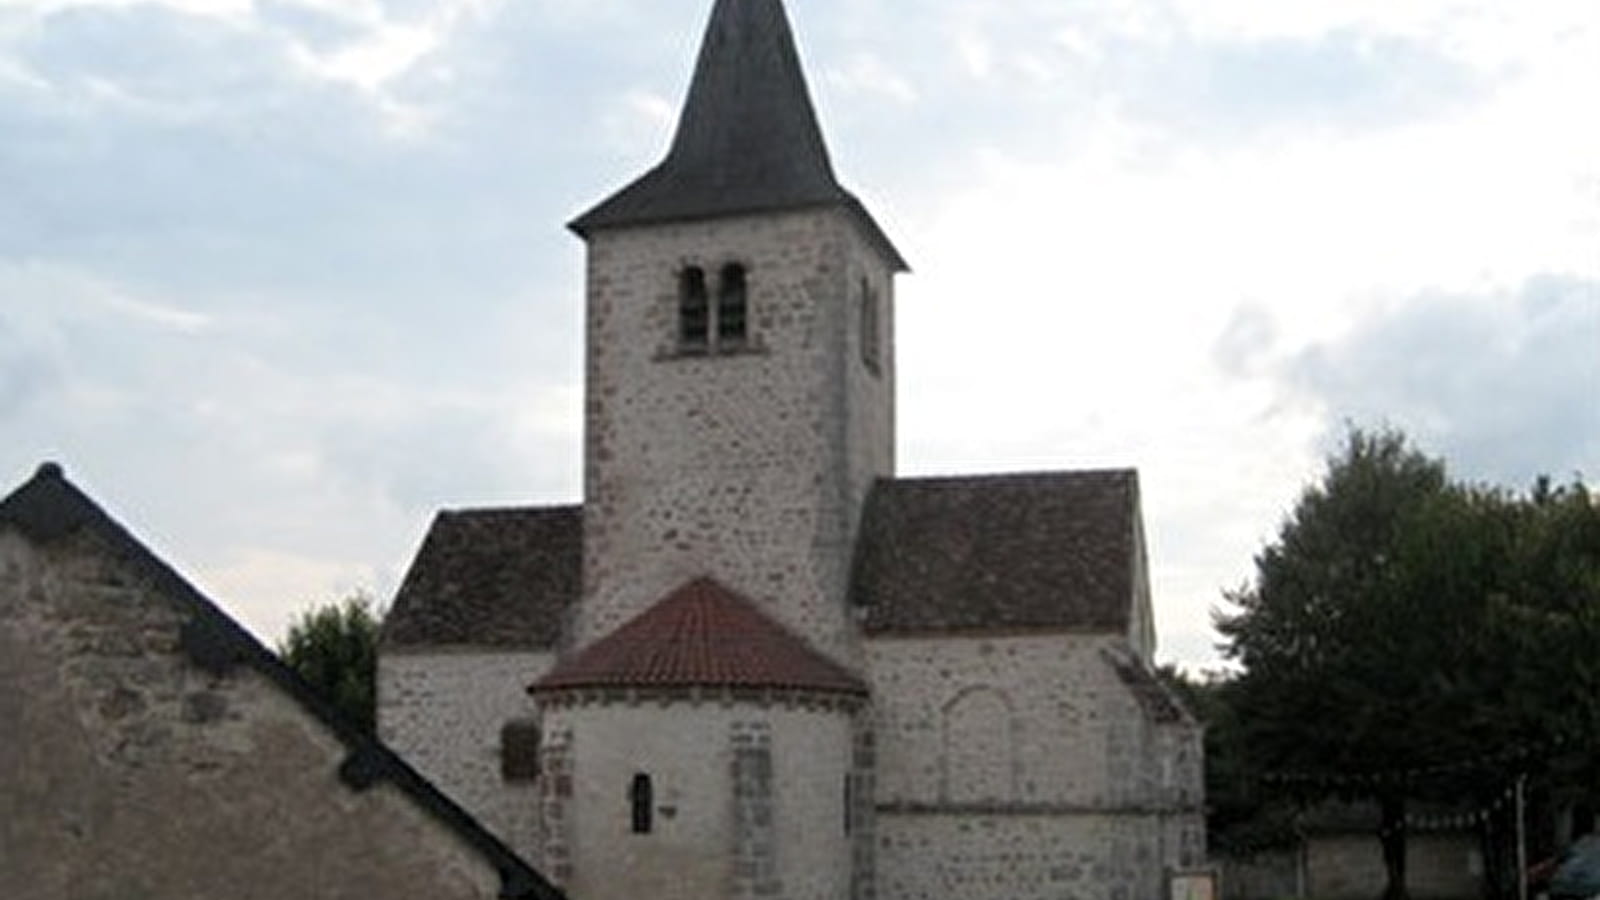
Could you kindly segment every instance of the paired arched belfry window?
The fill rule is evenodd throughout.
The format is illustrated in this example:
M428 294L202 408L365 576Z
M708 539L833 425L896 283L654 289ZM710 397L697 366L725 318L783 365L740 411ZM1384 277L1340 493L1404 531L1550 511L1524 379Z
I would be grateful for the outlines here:
M686 266L679 274L678 341L681 352L691 354L722 353L736 352L745 348L748 340L749 307L747 270L742 264L730 263L723 266L717 274L715 300L713 304L706 271L698 266Z
M631 829L633 834L649 834L653 829L654 790L651 776L645 773L634 774L629 790L629 799L631 811Z

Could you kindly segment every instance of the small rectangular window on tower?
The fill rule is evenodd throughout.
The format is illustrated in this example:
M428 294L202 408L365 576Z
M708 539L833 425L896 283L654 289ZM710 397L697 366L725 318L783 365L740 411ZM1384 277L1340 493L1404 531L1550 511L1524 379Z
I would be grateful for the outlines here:
M866 279L862 279L860 286L859 309L860 313L859 334L861 359L868 370L875 375L881 372L881 313L878 296Z

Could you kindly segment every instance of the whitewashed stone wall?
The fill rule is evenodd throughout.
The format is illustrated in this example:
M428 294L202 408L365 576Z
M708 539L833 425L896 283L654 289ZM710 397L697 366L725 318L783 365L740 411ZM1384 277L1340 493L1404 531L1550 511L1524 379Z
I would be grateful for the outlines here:
M585 495L585 596L576 635L579 646L609 632L694 577L708 574L760 604L769 614L831 655L852 663L857 649L844 597L856 521L871 480L892 470L892 276L888 263L865 241L855 220L842 210L826 209L604 231L589 239ZM729 262L747 267L749 337L745 353L683 355L678 346L679 273L690 264L706 270L715 302L717 273ZM883 372L868 373L859 354L859 291L863 278L876 288L883 311Z
M1154 723L1105 657L1106 652L1130 649L1120 637L1056 635L1031 637L878 639L868 642L869 675L874 686L878 761L878 880L881 896L905 900L952 896L1007 898L1158 898L1166 866L1198 864L1204 858L1200 732L1195 726Z
M501 730L508 721L537 721L538 710L525 688L551 667L554 654L456 651L410 652L387 650L380 656L378 672L378 723L380 737L525 859L537 861L541 842L537 783L506 783L501 772Z
M852 718L842 710L708 701L701 703L648 701L555 707L545 713L546 732L559 740L566 762L546 767L571 779L566 788L552 779L557 808L545 814L554 825L547 840L560 848L560 861L544 853L546 870L562 878L564 888L578 900L703 900L708 897L843 900L851 888L852 841L845 828L845 782L852 760ZM633 834L629 790L635 775L648 773L654 786L654 823L649 834Z

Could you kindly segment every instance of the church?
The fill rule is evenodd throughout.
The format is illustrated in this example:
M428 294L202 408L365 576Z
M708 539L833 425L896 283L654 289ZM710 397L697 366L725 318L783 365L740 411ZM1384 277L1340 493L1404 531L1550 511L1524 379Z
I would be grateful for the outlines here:
M892 240L834 173L781 0L716 0L675 136L663 161L569 224L587 246L583 504L557 507L447 510L437 514L383 625L378 684L381 738L574 899L934 900L943 898L1149 900L1166 895L1169 875L1205 862L1201 728L1153 674L1154 632L1137 474L1129 469L920 479L895 474L895 278L909 267Z

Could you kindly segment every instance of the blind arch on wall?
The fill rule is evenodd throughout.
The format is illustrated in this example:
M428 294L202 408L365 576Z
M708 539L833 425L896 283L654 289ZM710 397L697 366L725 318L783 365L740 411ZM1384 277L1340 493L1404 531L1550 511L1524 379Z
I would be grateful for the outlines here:
M941 793L943 801L954 804L1001 804L1014 801L1016 776L1015 720L1009 696L1002 690L988 686L973 686L956 693L944 706L942 712Z

